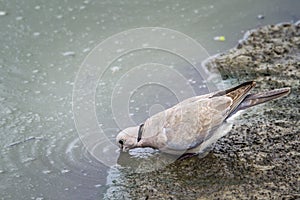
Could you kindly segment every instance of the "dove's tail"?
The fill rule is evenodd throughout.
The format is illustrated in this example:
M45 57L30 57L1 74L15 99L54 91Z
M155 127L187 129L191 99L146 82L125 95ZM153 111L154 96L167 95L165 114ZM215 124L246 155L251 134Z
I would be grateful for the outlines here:
M211 97L211 98L219 96L226 96L231 98L232 100L232 104L228 113L227 119L229 118L239 111L262 103L285 96L289 94L291 90L289 87L285 88L277 89L269 91L256 94L246 94L257 84L253 81L249 81L241 84L235 87L222 91L218 92Z
M256 94L248 94L245 98L237 108L236 110L239 111L239 110L243 110L250 107L275 99L285 96L286 96L290 93L291 89L287 87L288 88L282 88L269 91Z

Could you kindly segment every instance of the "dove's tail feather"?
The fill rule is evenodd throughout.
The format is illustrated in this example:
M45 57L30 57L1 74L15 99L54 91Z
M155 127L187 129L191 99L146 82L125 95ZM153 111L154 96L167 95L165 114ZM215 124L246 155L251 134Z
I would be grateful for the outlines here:
M289 94L291 90L289 87L278 89L273 90L256 94L246 94L257 84L253 81L248 81L237 86L223 91L218 92L211 97L223 96L227 96L231 98L232 100L232 106L231 104L230 109L228 112L228 116L225 118L229 118L237 112L259 104L265 103L265 102L285 96Z
M229 118L235 114L239 111L244 110L250 107L267 102L271 100L276 99L281 97L286 96L290 93L291 89L287 87L288 88L282 88L269 91L256 94L248 94L244 99L233 112L231 112L229 116L226 118Z
M291 91L290 88L279 88L281 89L277 89L269 91L256 94L248 94L239 106L238 105L237 111L246 109L247 108L269 101L275 99L288 95L290 92Z

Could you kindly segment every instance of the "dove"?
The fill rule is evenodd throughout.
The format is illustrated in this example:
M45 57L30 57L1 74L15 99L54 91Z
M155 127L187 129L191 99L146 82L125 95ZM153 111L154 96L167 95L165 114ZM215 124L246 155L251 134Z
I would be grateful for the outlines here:
M170 108L156 114L148 118L145 122L138 126L127 128L117 134L116 141L122 151L127 151L134 148L139 148L150 147L158 150L164 153L177 155L181 158L204 154L212 149L217 140L226 135L231 129L234 117L238 113L248 108L289 94L291 90L289 87L272 90L255 94L248 93L257 83L253 81L249 81L229 89L189 98L181 102Z

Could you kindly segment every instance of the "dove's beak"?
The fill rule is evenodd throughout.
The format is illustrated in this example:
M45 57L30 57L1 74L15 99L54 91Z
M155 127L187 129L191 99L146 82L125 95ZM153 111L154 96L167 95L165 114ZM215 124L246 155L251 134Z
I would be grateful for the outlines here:
M125 152L126 152L130 149L129 148L122 144L120 144L119 147L120 147L120 151Z
M124 146L123 145L122 150L124 152L126 152L130 149L128 147Z

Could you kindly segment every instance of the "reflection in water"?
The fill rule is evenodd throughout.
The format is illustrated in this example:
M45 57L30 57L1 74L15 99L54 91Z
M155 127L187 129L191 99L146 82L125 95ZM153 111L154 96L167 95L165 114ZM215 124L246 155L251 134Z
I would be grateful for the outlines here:
M118 158L117 164L121 166L129 169L133 172L138 173L145 173L160 170L162 170L168 166L178 161L179 162L186 159L190 158L192 156L186 155L185 156L183 151L183 155L175 155L164 153L154 149L150 148L134 148L136 149L132 149L128 152L121 152ZM199 155L195 156L199 159L204 158L210 151L212 147L208 149L203 153Z
M144 173L162 169L166 167L168 165L174 162L178 159L178 156L175 156L167 154L162 153L156 150L154 150L150 148L141 149L137 148L137 149L130 150L130 153L124 152L121 153L118 159L118 164L123 167L125 167L136 173Z

